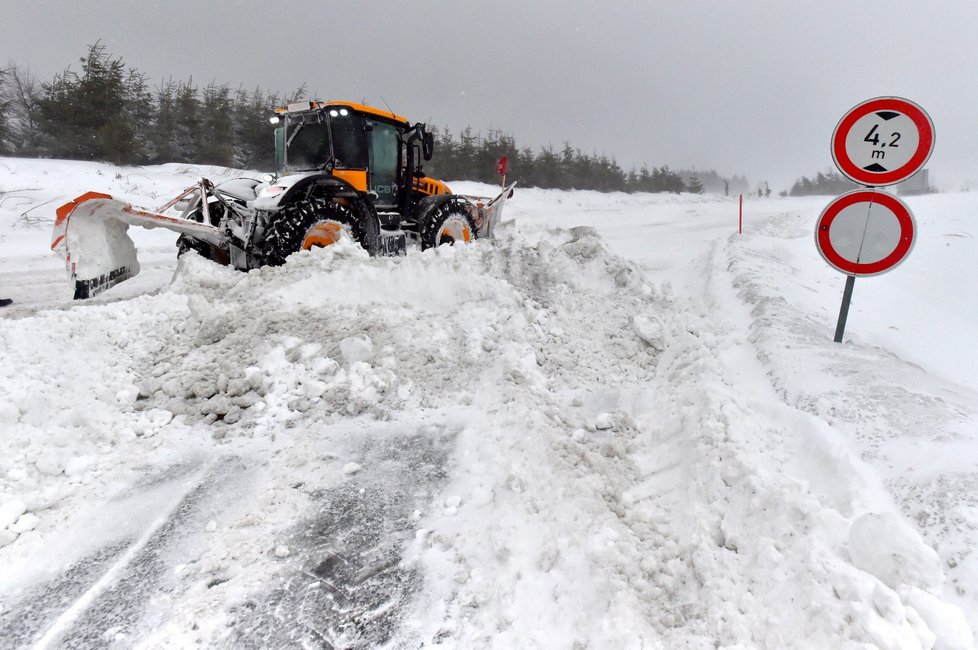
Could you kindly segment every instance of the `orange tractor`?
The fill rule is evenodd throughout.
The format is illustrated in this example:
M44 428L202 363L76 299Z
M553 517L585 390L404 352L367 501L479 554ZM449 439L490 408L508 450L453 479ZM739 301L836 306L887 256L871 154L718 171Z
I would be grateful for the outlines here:
M127 233L129 224L179 231L178 252L193 250L212 260L244 270L265 265L280 265L295 251L333 244L345 236L361 244L371 255L401 255L410 246L425 249L448 243L460 243L493 236L505 203L512 194L514 182L493 199L454 194L442 181L425 176L421 163L432 158L434 139L423 123L413 124L396 114L356 103L311 101L287 105L273 116L277 173L262 179L234 179L215 185L204 179L155 211L144 210L106 194L89 192L58 208L51 248L64 255L78 299L91 297L139 273L135 247Z

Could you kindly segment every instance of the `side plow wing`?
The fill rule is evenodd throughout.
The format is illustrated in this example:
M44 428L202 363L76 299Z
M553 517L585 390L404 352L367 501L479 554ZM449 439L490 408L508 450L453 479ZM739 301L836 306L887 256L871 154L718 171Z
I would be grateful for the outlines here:
M516 182L513 182L502 190L496 197L486 202L484 198L472 197L466 197L476 205L478 209L480 218L475 221L479 227L479 236L486 238L493 238L495 230L501 220L503 209L507 200L513 193Z
M89 192L59 207L52 237L51 248L63 256L74 286L74 299L91 298L139 273L135 246L128 234L129 225L136 225L152 229L160 227L186 234L219 246L225 245L226 238L220 230L210 225L135 208L130 204L106 194Z

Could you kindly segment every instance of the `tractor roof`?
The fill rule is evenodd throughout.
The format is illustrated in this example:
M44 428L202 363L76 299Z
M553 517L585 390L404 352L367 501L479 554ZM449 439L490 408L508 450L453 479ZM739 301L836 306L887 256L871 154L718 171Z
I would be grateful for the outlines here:
M316 100L310 101L291 103L282 108L276 108L275 112L280 114L285 113L298 112L321 109L331 107L346 107L355 111L399 122L405 125L409 125L409 121L404 117L396 114L388 110L384 110L358 103L345 101L332 101L324 102Z

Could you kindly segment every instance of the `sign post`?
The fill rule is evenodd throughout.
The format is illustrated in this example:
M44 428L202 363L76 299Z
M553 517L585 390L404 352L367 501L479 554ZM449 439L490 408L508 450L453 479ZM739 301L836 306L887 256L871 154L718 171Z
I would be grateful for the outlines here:
M838 343L842 342L855 281L855 276L849 275L847 277L836 330L835 333L834 342Z
M844 115L833 132L831 144L833 159L840 172L852 180L869 188L856 190L837 197L823 210L815 229L816 247L827 263L847 276L834 342L842 342L856 276L878 275L893 269L908 255L914 244L916 224L910 209L897 197L874 188L900 182L917 173L929 159L934 147L934 125L927 113L915 103L899 97L880 97L862 102Z

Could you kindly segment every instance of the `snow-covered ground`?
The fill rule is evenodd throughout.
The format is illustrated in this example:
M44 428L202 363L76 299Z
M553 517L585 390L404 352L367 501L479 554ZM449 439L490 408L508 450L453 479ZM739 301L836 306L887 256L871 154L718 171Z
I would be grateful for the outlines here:
M978 623L978 365L975 350L978 193L909 198L921 232L910 258L890 274L857 281L844 344L832 342L844 281L817 254L811 232L828 199L746 199L744 234L737 234L737 200L711 196L631 195L518 189L506 213L517 222L499 240L378 260L346 244L295 256L283 267L240 273L189 255L176 262L171 232L135 231L143 273L93 300L73 304L62 262L47 250L55 207L87 190L104 191L153 208L201 176L224 177L228 170L174 165L144 168L0 158L0 295L17 301L0 313L0 647L788 648L970 648ZM456 191L490 194L491 187L458 182Z

